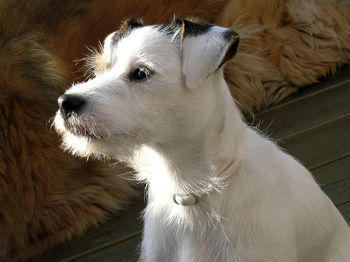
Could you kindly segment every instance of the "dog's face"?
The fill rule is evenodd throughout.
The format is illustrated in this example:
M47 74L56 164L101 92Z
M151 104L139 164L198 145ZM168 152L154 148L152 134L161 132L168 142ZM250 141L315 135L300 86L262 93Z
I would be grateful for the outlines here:
M210 107L209 90L205 91L203 87L210 77L216 74L219 67L235 54L238 43L238 36L232 30L204 24L198 24L185 20L178 20L171 25L145 26L140 22L135 20L128 20L122 26L120 30L111 34L105 39L103 49L96 57L94 66L95 72L94 78L86 82L73 85L59 100L60 109L57 113L55 119L56 130L62 135L64 146L75 154L86 156L93 154L110 155L123 155L131 153L135 148L143 144L161 143L178 138L184 134L188 136L197 135L198 130L205 128L206 116L206 108Z

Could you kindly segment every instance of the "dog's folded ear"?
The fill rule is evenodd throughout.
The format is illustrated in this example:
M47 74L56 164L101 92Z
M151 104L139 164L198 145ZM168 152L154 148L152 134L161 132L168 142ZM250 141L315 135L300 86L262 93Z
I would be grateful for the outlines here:
M186 86L189 88L195 88L201 84L208 76L219 68L235 55L238 47L239 41L238 34L231 29L203 23L198 23L184 19L177 19L176 23L181 24L182 53L183 63L182 68Z

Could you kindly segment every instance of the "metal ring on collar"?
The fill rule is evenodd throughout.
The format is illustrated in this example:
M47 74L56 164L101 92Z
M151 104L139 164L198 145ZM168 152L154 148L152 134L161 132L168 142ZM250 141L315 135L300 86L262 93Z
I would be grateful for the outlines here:
M174 194L173 196L173 200L177 205L188 206L194 205L198 203L199 201L199 197L196 195L192 193L183 195L179 194Z

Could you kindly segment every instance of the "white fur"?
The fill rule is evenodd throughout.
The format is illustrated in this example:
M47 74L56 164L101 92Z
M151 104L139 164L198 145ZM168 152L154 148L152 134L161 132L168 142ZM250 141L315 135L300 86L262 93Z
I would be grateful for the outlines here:
M193 36L189 36L184 39L182 43L183 63L183 72L185 83L188 88L195 88L202 84L205 79L212 73L217 69L225 54L223 50L227 50L229 44L222 40L222 36L226 29L218 26L214 26L209 29L207 33L199 35Z
M101 138L95 139L75 136L65 129L59 112L55 120L56 127L63 136L64 147L81 156L100 155L123 160L136 169L138 179L147 182L147 205L144 215L144 231L140 261L170 261L199 262L225 261L248 262L343 262L350 261L350 229L336 208L315 182L310 173L292 157L281 150L272 142L244 124L230 94L223 77L222 69L197 72L195 76L206 75L196 88L188 88L184 83L182 67L188 72L192 70L187 64L182 64L182 54L181 43L175 38L170 38L152 27L143 27L134 30L109 51L111 64L107 70L87 82L74 85L67 93L79 94L87 98L87 103L76 122ZM135 83L127 80L126 76L132 67L139 64L147 65L155 72L151 78L144 82ZM174 204L172 194L201 193L211 192L202 198L197 205L186 207ZM224 184L217 175L217 171L232 160L240 162L240 168ZM207 66L219 65L217 57L210 56L199 60ZM192 42L191 48L205 56L204 47L197 49L201 44ZM216 43L225 47L223 40ZM185 53L191 55L189 48ZM197 41L195 36L190 41Z

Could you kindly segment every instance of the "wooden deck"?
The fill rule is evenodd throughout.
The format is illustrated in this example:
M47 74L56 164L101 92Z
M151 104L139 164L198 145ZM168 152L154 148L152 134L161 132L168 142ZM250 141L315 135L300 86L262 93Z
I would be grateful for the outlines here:
M277 140L278 144L302 162L305 166L309 168L323 189L350 223L350 65L347 65L334 77L314 86L304 89L296 95L275 106L268 109L256 115L252 123L256 125L270 136ZM137 261L142 225L139 212L144 208L143 197L139 198L128 209L117 216L111 217L108 222L96 228L91 228L82 238L73 240L66 244L49 251L39 258L30 260L37 262L74 261L78 262L107 261L115 261L122 262Z

